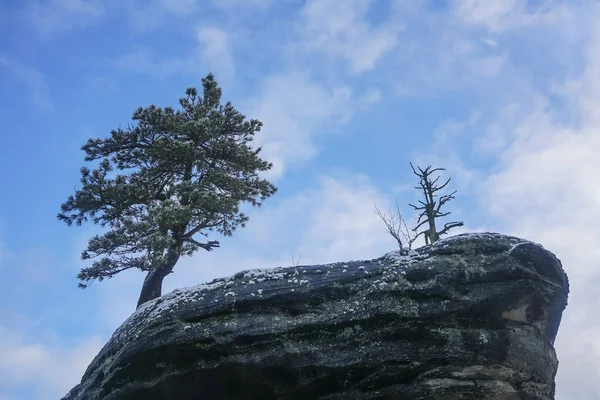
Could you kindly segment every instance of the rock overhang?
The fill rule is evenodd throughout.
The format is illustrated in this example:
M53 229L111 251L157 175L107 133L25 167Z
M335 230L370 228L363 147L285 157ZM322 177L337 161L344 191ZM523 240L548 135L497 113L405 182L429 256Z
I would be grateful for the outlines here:
M256 391L267 398L314 396L321 399L344 394L353 398L373 398L387 392L407 398L413 393L441 395L449 390L468 394L487 389L465 383L474 380L510 395L539 396L514 398L551 398L557 362L552 346L567 299L568 281L557 258L538 244L514 237L490 233L456 235L408 252L391 252L377 259L317 265L242 271L230 277L217 279L205 285L176 290L139 308L115 333L91 364L79 385L66 398L121 398L165 385L174 388L192 376L221 396L227 385L213 387L219 376L244 384L257 379L268 382Z

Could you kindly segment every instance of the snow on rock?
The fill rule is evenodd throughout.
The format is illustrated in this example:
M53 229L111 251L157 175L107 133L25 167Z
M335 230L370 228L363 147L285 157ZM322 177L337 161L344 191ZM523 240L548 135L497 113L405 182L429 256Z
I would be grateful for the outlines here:
M65 400L140 398L150 399L199 397L210 399L347 398L511 398L552 399L557 360L552 346L567 299L568 281L557 258L538 244L514 237L490 233L460 234L411 251L392 251L377 259L308 266L248 270L195 287L178 289L141 306L123 323L89 366L80 383L66 396Z

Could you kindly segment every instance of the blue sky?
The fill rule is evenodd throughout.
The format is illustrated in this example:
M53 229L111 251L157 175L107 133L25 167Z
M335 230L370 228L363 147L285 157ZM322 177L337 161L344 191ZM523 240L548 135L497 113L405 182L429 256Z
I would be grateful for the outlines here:
M560 365L557 381L557 400L600 398L600 322L597 318L600 278L597 223L600 219L600 156L600 11L595 0L308 0L50 0L4 1L0 6L0 180L4 189L0 205L0 400L59 398L78 382L87 365L119 324L134 310L143 275L133 270L81 291L74 276L83 265L78 257L97 226L68 227L55 218L61 203L75 190L84 153L79 149L89 137L106 137L110 130L127 124L138 105L176 106L188 86L201 86L201 78L213 71L225 95L242 112L265 123L256 139L275 168L268 175L280 189L260 210L251 210L249 226L223 241L221 249L182 260L166 280L164 291L197 284L244 269L300 264L375 258L395 247L372 208L375 204L390 212L396 199L403 206L418 199L408 162L444 166L458 197L447 205L454 219L465 220L465 226L453 232L493 231L516 235L539 242L558 255L571 279L571 294L556 344Z

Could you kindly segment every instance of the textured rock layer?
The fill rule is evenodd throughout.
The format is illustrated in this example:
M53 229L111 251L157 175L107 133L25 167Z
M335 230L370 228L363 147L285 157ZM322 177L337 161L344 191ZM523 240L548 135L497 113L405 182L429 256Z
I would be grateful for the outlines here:
M85 372L81 382L64 399L377 399L436 400L453 399L553 399L557 359L552 345L567 301L568 283L558 258L535 243L497 234L469 234L447 238L404 255L392 253L376 260L248 271L193 288L177 290L140 308L120 327Z

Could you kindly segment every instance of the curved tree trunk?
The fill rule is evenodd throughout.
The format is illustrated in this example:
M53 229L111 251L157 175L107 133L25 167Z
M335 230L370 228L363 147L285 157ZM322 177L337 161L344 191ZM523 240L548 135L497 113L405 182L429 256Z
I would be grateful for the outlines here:
M180 256L180 253L173 253L169 259L168 264L156 268L149 271L143 283L137 305L138 308L145 303L161 296L162 290L162 282L167 275L171 273Z

